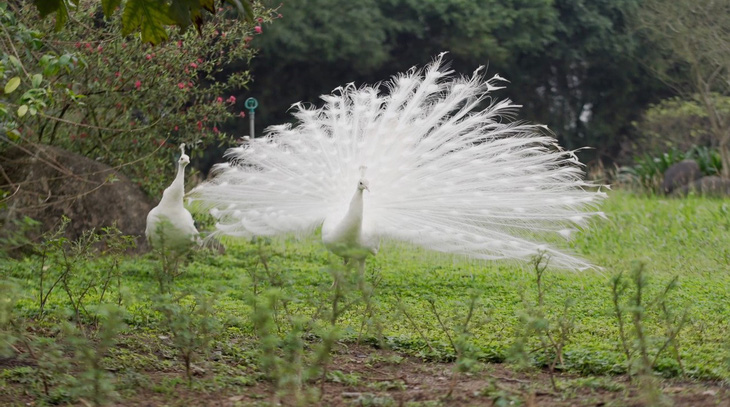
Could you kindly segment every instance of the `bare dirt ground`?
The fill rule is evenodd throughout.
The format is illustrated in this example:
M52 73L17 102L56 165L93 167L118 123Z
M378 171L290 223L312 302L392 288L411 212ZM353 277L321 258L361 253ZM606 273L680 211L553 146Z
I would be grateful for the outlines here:
M113 406L219 406L223 407L283 405L326 406L553 406L649 406L662 405L685 406L730 406L730 390L721 383L673 379L630 380L627 376L590 377L559 373L554 376L555 388L547 371L537 370L519 371L506 364L485 364L477 373L455 374L453 364L424 362L417 358L402 355L391 351L356 345L341 345L333 356L328 381L311 383L298 395L274 392L272 384L266 381L257 381L249 386L212 390L190 388L181 380L171 387L168 380L182 377L182 372L148 372L148 377L153 384L168 381L167 386L147 386L123 395ZM38 405L33 399L19 396L7 398L0 394L0 405ZM201 370L195 380L205 379L207 374ZM3 365L0 370L12 367L12 363ZM82 401L79 405L91 405Z
M679 406L730 406L730 390L718 383L681 380L651 380L643 385L637 380L631 381L627 376L597 377L583 377L561 373L554 377L558 390L553 387L549 374L544 371L517 372L507 364L487 364L480 372L471 374L455 374L453 363L430 363L385 350L378 350L365 346L348 345L340 347L331 364L332 371L339 371L342 378L338 380L336 375L325 383L311 383L322 398L301 395L298 402L305 405L340 406L603 406L645 406L661 404ZM205 394L187 391L184 385L174 397L164 397L146 392L117 405L153 406L176 405L236 406L273 404L291 405L298 404L295 397L289 395L275 396L269 383L260 382L254 385L229 394Z

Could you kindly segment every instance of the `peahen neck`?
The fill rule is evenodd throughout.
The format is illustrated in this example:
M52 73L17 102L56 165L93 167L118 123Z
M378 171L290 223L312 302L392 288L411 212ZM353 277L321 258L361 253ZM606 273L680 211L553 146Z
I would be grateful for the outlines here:
M184 193L184 182L185 164L179 164L177 173L176 177L169 187L163 192L163 196L160 204L171 205L181 203L183 199Z

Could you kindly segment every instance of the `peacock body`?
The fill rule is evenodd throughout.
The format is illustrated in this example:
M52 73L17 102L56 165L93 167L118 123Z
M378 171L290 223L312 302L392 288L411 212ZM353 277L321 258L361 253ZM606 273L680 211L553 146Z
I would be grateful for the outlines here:
M508 100L494 101L490 94L502 80L498 75L486 81L478 69L471 77L454 77L442 67L443 54L423 70L412 69L384 84L390 92L381 93L376 86L355 87L352 83L322 97L325 106L318 108L295 105L298 125L271 126L265 138L255 139L226 153L231 162L217 166L212 179L196 188L192 195L218 219L214 235L246 236L306 235L321 227L323 243L338 256L364 264L364 258L377 252L381 239L406 242L432 250L480 259L527 259L542 250L550 256L552 265L568 268L591 267L586 261L558 249L551 236L568 237L573 230L585 226L591 217L603 214L594 209L606 193L589 190L595 186L583 180L580 163L572 152L562 150L545 127L509 121L518 107Z
M185 169L190 161L189 156L184 153L185 144L183 142L180 147L182 153L178 161L178 167L176 176L170 186L164 190L160 203L148 213L145 232L147 240L152 248L179 251L187 249L199 242L199 235L190 212L183 206Z

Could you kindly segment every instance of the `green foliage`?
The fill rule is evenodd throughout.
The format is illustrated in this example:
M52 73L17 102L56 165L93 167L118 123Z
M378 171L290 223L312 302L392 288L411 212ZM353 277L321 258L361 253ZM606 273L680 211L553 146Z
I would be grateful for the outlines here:
M700 101L698 95L691 99L687 100L677 97L666 99L649 107L634 125L639 135L638 139L631 141L631 150L650 155L658 155L669 150L687 151L696 146L717 148L717 143L710 130L711 126L707 111ZM718 110L725 120L730 120L730 97L717 94L712 94Z
M176 25L183 31L193 24L200 33L204 22L203 10L214 15L216 11L213 0L174 0L170 1L144 0L101 0L101 7L106 18L112 18L117 8L123 8L123 21L122 32L123 36L139 32L141 36L141 40L146 43L158 44L168 39L168 34L165 26ZM75 11L84 5L78 0L33 0L42 18L51 14L56 13L55 31L60 31L67 23L70 11ZM242 16L250 23L255 18L251 0L224 0L237 8Z
M3 224L3 231L0 235L0 256L5 256L17 250L31 247L32 240L30 237L31 234L37 233L41 223L27 216L22 217L24 218L8 220L11 225Z
M635 0L605 1L564 0L490 1L466 0L371 0L356 2L337 0L285 1L279 10L285 16L252 42L262 51L252 65L256 81L250 88L262 104L256 116L265 126L291 121L287 108L297 101L316 103L320 96L345 83L376 83L415 66L422 67L438 53L446 51L457 74L469 75L479 66L486 66L489 73L497 73L510 81L506 90L494 93L499 98L509 97L523 107L517 118L548 124L567 148L594 147L581 155L615 156L623 137L632 134L631 121L636 120L645 105L660 96L658 81L651 77L632 54L645 52L645 45L632 34L629 22L641 1ZM287 89L284 96L278 89Z
M0 85L7 86L15 78L21 78L18 88L8 95L7 101L0 102L0 130L7 137L0 150L15 144L38 143L54 145L95 159L120 169L153 196L158 197L175 172L159 170L168 166L177 152L176 146L182 140L194 148L190 154L193 158L200 157L204 149L231 140L221 130L223 123L240 118L243 108L233 95L248 84L250 78L244 66L234 72L222 75L222 69L233 61L247 65L254 52L247 43L254 34L254 23L241 23L227 17L227 9L213 17L199 35L191 32L171 35L172 41L153 48L138 39L121 37L117 31L123 22L118 14L105 21L92 3L81 2L74 17L79 22L58 33L43 34L43 22L38 20L35 10L27 6L15 9L0 5L0 19L4 30L13 42L3 41L0 50ZM255 14L259 19L271 21L270 11L256 7ZM26 105L24 114L17 110Z
M677 288L677 277L671 279L663 289L652 299L645 298L649 278L646 273L644 264L640 262L634 266L630 278L633 291L628 293L629 284L625 280L622 272L612 278L611 285L614 311L618 324L621 344L626 357L627 372L642 375L648 375L653 370L659 367L658 362L665 351L671 351L676 364L677 372L672 369L666 369L664 373L673 376L684 372L679 345L677 338L680 332L688 321L688 311L678 312L672 309L668 304L670 293ZM645 325L645 320L647 313L653 311L654 307L661 313L665 328L664 336L658 340L648 337ZM628 330L629 317L631 322L633 330ZM651 347L656 347L653 356Z
M98 329L94 332L92 337L86 332L70 324L63 324L64 337L74 354L74 360L81 368L81 374L75 376L71 386L70 396L74 399L83 399L96 406L104 405L114 400L118 396L114 389L113 376L104 366L103 361L110 349L116 345L118 335L126 328L123 319L123 311L116 306L107 304L96 309L96 316L101 322Z
M164 328L171 336L173 347L177 350L179 358L183 362L188 383L192 384L192 363L200 355L207 355L209 347L215 336L219 334L221 328L218 319L214 317L216 299L213 294L197 293L193 295L184 294L173 297L168 294L154 297L155 309L164 316L163 323Z
M611 219L577 235L572 250L605 268L601 271L568 272L544 268L544 258L526 270L504 262L485 264L440 257L414 248L386 246L370 263L366 275L339 265L326 266L331 257L318 241L281 239L228 242L226 255L197 254L173 286L173 295L156 296L157 284L151 276L157 263L149 257L123 257L119 266L122 284L129 292L118 311L116 302L83 301L89 313L76 325L73 300L62 290L54 291L48 299L45 319L37 320L37 260L0 260L1 290L12 293L9 299L0 298L0 344L2 356L33 363L13 371L12 386L23 387L35 402L74 403L78 397L100 403L138 391L168 400L178 397L186 380L181 365L189 363L188 392L198 391L210 394L249 393L239 387L263 380L273 403L320 405L321 387L333 382L385 391L411 386L395 376L371 387L364 375L359 377L335 362L337 352L359 340L425 359L456 362L450 378L460 390L460 378L489 373L479 370L483 362L504 361L518 338L523 337L528 366L566 371L581 375L649 372L660 375L722 380L729 377L726 319L730 312L730 277L724 272L730 264L730 253L723 244L730 238L730 219L726 202L692 197L685 200L667 200L613 191L603 208ZM522 393L498 381L481 392L496 403L527 402ZM90 269L107 267L109 258L95 255L76 267ZM379 371L384 360L373 357L362 360L367 370ZM69 279L73 294L88 283L88 279ZM621 390L597 380L584 386ZM411 365L414 359L397 357L387 363ZM372 324L360 335L364 319L378 319ZM556 388L575 387L556 377ZM108 336L105 325L123 317L127 325L111 323ZM49 264L49 271L63 268ZM634 266L642 259L644 268Z
M92 229L84 232L77 240L70 240L63 235L71 219L64 217L59 227L55 230L45 234L41 242L35 245L34 250L38 255L35 262L37 283L34 296L37 300L38 307L36 312L39 319L43 318L46 305L52 294L58 289L63 290L71 304L76 322L81 323L83 316L86 322L97 323L95 313L89 311L89 305L99 306L109 301L111 290L116 289L116 303L121 306L122 298L121 276L119 268L122 254L134 246L134 237L123 235L115 226L103 228L99 233ZM104 260L95 267L88 267L87 263L100 254L104 255Z
M654 156L647 153L635 158L635 164L632 166L625 166L620 168L619 177L619 181L622 185L629 186L634 186L642 190L657 193L661 193L661 185L664 174L669 167L684 160L693 160L698 163L700 170L703 175L716 175L721 173L722 165L720 154L716 149L705 147L694 146L685 152L679 150L675 148L661 154Z

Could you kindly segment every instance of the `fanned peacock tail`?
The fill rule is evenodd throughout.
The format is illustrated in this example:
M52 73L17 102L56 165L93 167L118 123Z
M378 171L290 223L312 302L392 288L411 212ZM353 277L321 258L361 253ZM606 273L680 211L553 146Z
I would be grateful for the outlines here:
M498 75L486 81L479 69L467 78L451 76L452 72L442 69L443 54L423 70L412 69L386 83L389 92L381 93L375 85L358 88L350 84L322 97L325 105L318 109L296 105L297 126L283 125L267 128L267 136L226 152L231 161L216 168L213 179L195 189L192 195L218 219L216 234L236 236L269 236L293 233L301 235L311 233L330 216L343 217L364 166L371 191L364 196L363 229L381 239L403 241L433 250L481 259L528 259L542 249L550 255L552 265L569 268L591 267L588 262L557 249L555 236L567 238L573 230L585 226L591 217L603 214L594 209L606 195L584 179L581 166L573 152L562 150L545 127L506 120L514 116L518 107L508 100L494 101L489 95L503 80Z

